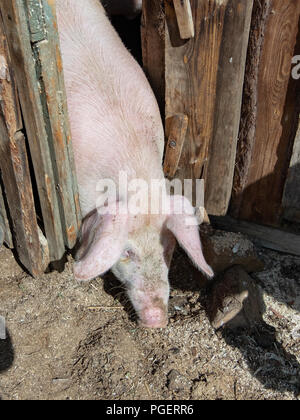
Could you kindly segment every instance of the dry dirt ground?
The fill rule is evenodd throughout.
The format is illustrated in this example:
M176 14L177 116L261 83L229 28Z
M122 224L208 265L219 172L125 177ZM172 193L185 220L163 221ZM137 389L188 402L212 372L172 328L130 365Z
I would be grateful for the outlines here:
M175 399L266 399L291 400L300 398L300 259L260 249L260 256L266 264L264 272L251 275L258 288L265 309L262 321L249 329L230 330L226 329L215 331L210 324L205 308L208 293L199 273L195 271L182 253L176 252L171 275L170 324L165 330L145 330L137 327L132 311L118 282L110 276L82 285L73 281L70 261L62 273L53 272L38 279L33 279L22 271L9 250L2 248L0 252L0 315L6 318L7 340L0 340L0 398L4 400L37 399L100 399L104 400Z

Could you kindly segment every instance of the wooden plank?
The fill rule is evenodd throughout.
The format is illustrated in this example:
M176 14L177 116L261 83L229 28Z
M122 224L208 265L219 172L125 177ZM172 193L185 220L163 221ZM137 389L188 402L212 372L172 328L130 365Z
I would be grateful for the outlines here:
M189 119L189 126L187 132L187 136L176 176L182 179L197 179L201 177L207 163L209 146L213 133L217 85L217 71L219 63L221 45L225 15L228 0L221 1L213 0L199 2L192 0L191 4L196 36L187 41L182 40L179 33L173 2L166 1L165 73L166 83L166 118L175 114L182 113L187 115Z
M225 215L228 210L232 189L241 112L242 99L246 60L253 4L253 0L229 0L225 14L223 34L218 69L217 92L217 98L215 108L214 130L210 144L208 158L208 163L203 177L206 181L205 199L207 214L218 215Z
M271 2L265 0L259 3L257 0L254 0L253 10L246 65L244 87L242 109L238 143L236 161L236 167L234 175L233 190L231 208L231 213L234 217L238 217L244 190L251 162L253 145L255 141L255 127L257 116L257 89L259 73L259 66L261 55L265 31L266 31L267 21L271 11Z
M186 114L189 119L189 125L176 176L182 179L197 179L204 175L206 182L206 207L209 213L217 215L226 214L231 196L238 134L247 46L249 34L253 1L245 0L211 0L199 2L191 0L191 5L196 37L187 41L181 39L174 6L172 0L165 0L165 28L164 41L157 33L163 33L161 27L162 14L157 13L159 1L144 2L144 33L144 63L152 85L157 87L155 91L162 105L164 97L166 121L175 114ZM162 73L165 77L165 90L161 88ZM157 10L153 12L151 6L156 5ZM161 57L160 51L164 51L165 59Z
M0 183L0 246L4 243L10 248L14 248L13 244L11 232L9 223L6 210L5 203L4 201L2 187Z
M182 39L186 39L193 38L195 35L195 31L191 7L190 0L173 0L179 29L180 35Z
M14 81L13 74L10 70L11 66L4 31L2 17L0 20L0 35L1 81L0 79L1 91L0 124L0 163L2 178L5 188L5 193L11 219L12 226L14 233L14 240L15 246L19 259L32 275L37 276L43 273L49 263L47 242L44 239L37 224L37 220L34 202L25 139L24 135L22 132L22 123L17 95L16 87Z
M166 135L168 139L166 147L165 157L164 162L164 172L165 176L172 177L174 176L177 170L183 147L186 135L188 124L188 117L183 114L178 114L169 118L166 122Z
M45 117L40 92L41 87L37 79L38 63L33 54L31 47L31 40L24 2L21 0L2 0L0 4L13 67L15 75L29 143L39 195L46 235L49 244L50 260L60 260L65 252L64 238L61 221L53 168L52 166L50 146L51 137L46 128Z
M158 101L163 118L164 118L165 108L165 13L164 0L152 0L151 2L147 1L143 1L143 9L141 29L142 41L143 64L144 70L148 78L152 88Z
M251 33L244 94L244 100L237 161L233 192L232 209L231 214L242 219L276 226L280 220L282 195L289 162L292 134L294 127L293 120L295 112L295 93L292 89L288 90L291 71L291 62L296 42L300 9L300 0L292 0L285 2L280 0L262 1L255 0Z
M50 116L45 120L48 124L47 131L49 134L49 146L51 155L62 224L65 241L65 245L69 248L73 248L75 246L80 228L81 218L79 202L79 198L72 147L71 134L69 125L63 73L62 61L60 53L59 42L57 30L55 7L51 6L49 0L40 0L42 7L36 8L36 0L27 0L28 13L30 17L29 22L33 22L34 33L31 31L32 42L35 41L33 49L36 57L38 57L39 65L39 75L42 81L44 114ZM37 31L36 26L38 26L38 30L42 26L44 31ZM35 26L34 22L39 22L39 24ZM37 32L40 38L37 40ZM47 41L43 38L47 35Z
M222 217L211 216L211 221L213 226L219 229L246 234L252 238L258 244L266 248L298 256L300 256L300 236L292 233L275 228L244 221L237 220L228 216Z
M22 132L15 133L14 137L8 137L8 132L5 133L6 126L2 115L1 118L0 128L1 138L0 151L1 149L0 164L5 187L5 192L8 202L13 227L15 242L15 247L19 258L22 263L33 276L38 276L43 274L50 262L49 258L48 245L41 237L41 232L38 227L34 204L29 168L26 151L25 138Z

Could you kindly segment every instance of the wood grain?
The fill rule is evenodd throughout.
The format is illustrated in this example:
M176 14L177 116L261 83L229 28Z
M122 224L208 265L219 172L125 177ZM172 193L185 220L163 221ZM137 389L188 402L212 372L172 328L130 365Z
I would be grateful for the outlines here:
M0 226L2 230L2 234L3 236L1 240L0 241L0 246L1 246L3 242L10 248L14 248L13 243L10 226L8 219L6 208L4 200L3 191L1 184L0 185Z
M61 57L60 53L55 11L55 2L48 0L41 0L37 2L33 0L3 0L0 4L4 20L5 33L7 37L21 104L38 191L46 237L48 241L51 261L60 260L65 252L65 246L71 248L75 245L81 222L81 218L71 138L68 118Z
M144 2L144 61L148 76L161 105L164 105L166 120L177 114L184 114L188 116L189 122L185 141L175 177L195 180L205 176L206 208L210 214L221 215L226 214L231 196L239 125L240 119L243 83L253 0L224 0L190 1L195 35L193 39L183 40L177 23L176 2L165 0L164 33L162 30L161 17L158 13L161 1L150 2L157 10L151 9L149 2ZM162 80L164 75L165 89ZM165 35L158 37L158 33Z
M164 163L164 172L165 176L172 178L175 174L177 170L183 147L185 141L188 124L188 117L183 114L178 114L168 118L166 122L166 136L168 140L166 146L165 156Z
M242 219L276 226L280 220L282 195L289 162L290 152L292 142L291 135L292 126L291 117L291 112L295 112L295 104L289 104L286 99L293 97L287 95L291 71L291 61L294 51L298 30L299 12L300 4L298 0L292 0L285 2L278 0L266 1L255 1L253 24L251 33L247 72L244 94L245 103L243 107L239 146L232 205L232 214Z
M223 33L220 56L218 68L218 74L214 124L214 128L208 155L208 162L204 175L206 182L206 209L209 214L214 215L225 215L228 209L232 191L238 137L240 121L244 78L253 2L252 0L230 0L226 8Z
M152 0L151 2L147 1L143 1L143 9L141 29L142 41L143 67L146 74L157 99L163 119L164 117L165 109L165 13L164 0Z
M19 258L22 263L33 276L38 276L43 274L50 262L47 241L41 239L41 232L37 224L37 220L35 210L28 162L24 134L20 131L15 133L14 137L8 137L8 131L5 132L6 126L1 116L0 129L1 136L0 153L0 164L5 187L5 192L12 221L15 247Z
M44 107L44 113L50 117L44 120L48 123L47 130L49 137L49 145L57 193L64 238L66 247L71 248L75 246L80 228L81 218L79 203L79 199L72 146L71 133L69 123L64 83L62 62L57 31L55 8L50 8L48 4L48 0L42 0L43 9L39 8L39 14L33 16L39 17L42 12L42 16L38 21L44 19L44 26L47 36L47 42L42 41L34 43L34 52L39 61L43 93L42 103ZM31 37L36 38L36 32L31 33ZM32 19L35 23L38 19ZM30 0L30 4L34 1Z
M19 258L22 263L32 275L37 276L43 273L49 263L48 254L48 245L38 226L30 175L25 138L22 129L22 123L16 87L14 80L14 76L11 70L11 65L3 25L2 17L0 15L0 46L1 68L1 78L0 82L1 88L0 127L0 164L5 195L9 212L14 235L14 243ZM2 200L2 210L4 205L4 200Z
M45 229L47 239L49 243L50 253L50 258L54 260L61 259L65 251L64 241L55 184L54 180L54 176L49 147L49 137L45 125L43 110L40 94L40 89L37 77L37 70L35 66L37 63L34 59L31 47L31 40L26 13L23 1L19 0L2 0L0 5L4 22L5 31L9 46L10 54L17 84L27 134L32 158L39 195Z
M200 178L207 163L209 145L213 134L213 130L217 81L217 73L226 7L228 2L227 0L221 2L212 0L199 2L192 0L191 4L195 29L195 37L187 41L182 40L179 33L174 7L172 1L166 1L166 38L165 43L166 65L166 117L179 113L187 114L189 121L188 133L176 176L180 178L196 179Z
M186 39L193 38L195 35L195 31L192 13L191 7L190 0L173 0L179 29L180 35L182 39Z

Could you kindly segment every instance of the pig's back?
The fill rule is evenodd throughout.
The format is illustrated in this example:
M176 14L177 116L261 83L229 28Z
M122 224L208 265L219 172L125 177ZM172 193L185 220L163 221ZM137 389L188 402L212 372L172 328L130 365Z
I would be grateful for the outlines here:
M161 177L161 166L164 138L161 120L156 100L143 72L140 67L126 49L105 15L104 9L97 0L57 0L57 12L70 120L81 203L84 215L95 208L96 194L96 183L103 178L118 180L120 170L126 171L129 177L149 179Z

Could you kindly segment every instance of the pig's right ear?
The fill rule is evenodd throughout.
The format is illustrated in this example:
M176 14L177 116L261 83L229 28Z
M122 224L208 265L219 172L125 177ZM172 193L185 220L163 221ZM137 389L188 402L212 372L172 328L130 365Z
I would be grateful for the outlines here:
M199 270L201 270L204 274L210 278L214 276L212 268L207 264L202 251L202 247L200 239L197 219L194 215L194 209L189 201L185 197L176 195L171 198L171 213L167 220L166 226L175 236L179 244L185 251L189 257Z
M121 214L120 207L116 214L111 214L108 208L107 214L102 215L95 211L83 221L82 236L82 243L76 257L77 260L74 264L74 275L76 280L87 281L107 272L119 259L122 253L126 243L128 235L127 218L127 214Z

